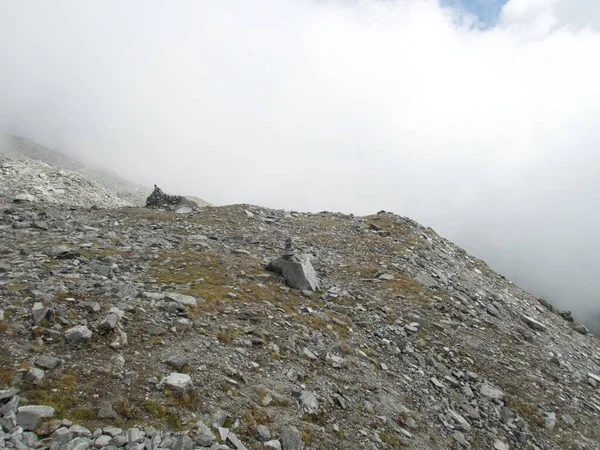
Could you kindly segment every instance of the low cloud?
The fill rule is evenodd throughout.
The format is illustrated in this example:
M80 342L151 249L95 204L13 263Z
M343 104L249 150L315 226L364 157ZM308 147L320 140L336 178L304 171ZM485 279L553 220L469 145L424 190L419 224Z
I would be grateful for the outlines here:
M423 0L371 1L262 0L85 2L63 0L60 7L46 1L25 0L0 4L0 127L113 169L131 179L149 185L156 183L168 191L198 195L216 204L243 202L296 210L331 210L365 214L384 209L416 219L464 247L522 285L580 316L599 309L595 279L600 270L598 230L600 118L600 7L595 0L509 0L494 27L484 27L463 11Z

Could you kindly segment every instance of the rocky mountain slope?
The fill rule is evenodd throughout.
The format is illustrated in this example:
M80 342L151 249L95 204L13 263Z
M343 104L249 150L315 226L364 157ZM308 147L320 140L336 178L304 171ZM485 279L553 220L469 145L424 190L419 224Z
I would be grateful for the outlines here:
M119 198L122 203L130 206L143 205L146 197L152 189L126 180L114 173L97 167L91 167L78 160L58 151L50 149L26 138L8 135L0 138L0 157L22 160L30 162L35 161L44 163L54 168L76 173L101 187L115 197Z
M570 318L528 294L466 252L412 220L383 212L365 218L331 213L307 214L243 205L189 210L186 214L143 208L103 209L12 199L22 190L14 188L0 208L0 447L76 450L91 448L254 449L600 449L600 342ZM319 283L304 291L290 288L280 275L264 270L272 259L292 253L309 255Z

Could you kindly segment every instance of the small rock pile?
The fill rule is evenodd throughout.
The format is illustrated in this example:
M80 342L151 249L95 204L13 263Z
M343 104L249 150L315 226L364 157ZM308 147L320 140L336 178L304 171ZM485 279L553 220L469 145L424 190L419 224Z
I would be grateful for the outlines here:
M146 200L146 208L158 208L171 210L181 214L187 213L191 213L193 209L198 207L197 203L182 196L176 195L169 195L165 193L156 185L154 185L154 189L150 196Z

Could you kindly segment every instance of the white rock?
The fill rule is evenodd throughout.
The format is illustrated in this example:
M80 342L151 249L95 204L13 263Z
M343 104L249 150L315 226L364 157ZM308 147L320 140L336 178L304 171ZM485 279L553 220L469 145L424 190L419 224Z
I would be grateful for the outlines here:
M187 392L193 388L193 384L189 375L175 372L164 378L162 382L164 386L181 393Z

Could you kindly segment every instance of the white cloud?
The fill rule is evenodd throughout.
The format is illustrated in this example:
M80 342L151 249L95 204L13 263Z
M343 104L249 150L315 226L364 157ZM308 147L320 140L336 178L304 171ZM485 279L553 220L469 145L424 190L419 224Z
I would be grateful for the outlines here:
M589 235L600 226L600 217L594 210L598 200L600 81L598 8L596 0L544 1L511 0L503 10L499 26L485 32L460 22L452 10L440 8L435 1L399 0L395 2L361 1L259 0L86 2L62 0L60 9L45 1L26 0L0 3L0 124L52 145L80 152L88 159L110 165L128 177L172 191L198 195L216 203L249 202L268 206L306 210L339 210L363 214L385 209L416 218L471 250L522 283L565 304L573 299L581 310L595 302L595 278L600 266L594 257L600 244Z
M579 31L585 29L600 31L600 2L592 0L509 0L502 10L500 21L502 25L520 28L520 29L543 34L562 27L566 27L573 31Z

